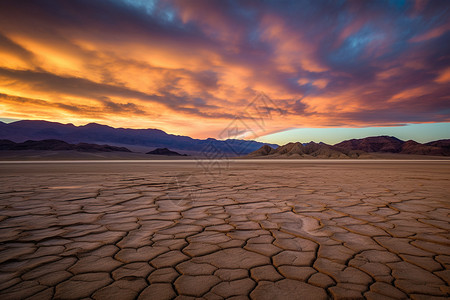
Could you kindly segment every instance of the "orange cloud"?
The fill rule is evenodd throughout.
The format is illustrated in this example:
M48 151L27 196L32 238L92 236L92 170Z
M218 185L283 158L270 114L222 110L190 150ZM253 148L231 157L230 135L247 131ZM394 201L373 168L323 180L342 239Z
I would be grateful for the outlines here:
M447 68L437 77L435 81L439 83L446 83L450 82L450 68Z
M304 36L303 32L293 30L286 25L282 18L272 15L267 15L262 19L263 36L262 38L267 41L276 45L276 52L275 61L279 69L286 72L295 72L299 67L307 71L314 72L323 72L327 70L327 68L315 58L316 49L313 41Z
M202 137L215 136L235 118L242 116L247 105L260 90L271 98L282 113L273 115L259 131L273 132L298 126L316 127L343 124L350 126L374 124L382 119L383 124L411 121L439 121L446 110L447 84L450 80L446 43L438 49L433 42L445 40L449 24L441 20L439 25L420 35L423 18L427 18L434 2L411 4L408 11L414 11L411 22L390 23L392 12L375 4L377 11L363 3L334 7L334 2L325 7L320 1L302 5L294 1L286 7L267 3L196 1L192 3L174 0L154 3L154 7L143 10L144 2L100 2L46 3L24 2L20 5L9 2L0 2L0 111L2 117L25 119L44 119L77 124L100 122L114 126L159 128L174 133ZM432 99L424 104L424 95ZM389 115L385 120L375 115ZM425 109L427 117L419 118Z
M438 37L444 34L448 31L450 30L450 24L446 23L448 24L443 24L442 26L435 28L432 29L424 33L414 37L413 38L409 40L414 43L421 42Z
M430 91L427 87L421 86L422 87L418 87L402 91L396 94L390 99L389 98L389 102L402 101L406 99L408 99L421 96L426 95L430 93Z

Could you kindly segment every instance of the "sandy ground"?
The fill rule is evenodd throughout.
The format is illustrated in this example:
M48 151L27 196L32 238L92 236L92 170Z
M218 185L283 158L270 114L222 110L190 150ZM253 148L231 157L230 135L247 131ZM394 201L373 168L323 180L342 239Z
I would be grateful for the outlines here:
M18 151L4 150L0 150L0 161L49 161L62 160L66 161L75 160L191 160L220 158L220 154L195 152L191 151L175 150L180 153L188 153L190 156L172 156L156 155L134 152L95 152L65 151L33 150L22 150ZM371 153L365 156L369 159L386 160L384 159L405 160L450 160L450 156L411 155L407 154L383 153ZM249 159L256 160L272 160L274 159L263 156L255 158L251 157L235 157L231 159L247 160ZM277 159L302 159L300 158L280 157ZM228 157L234 157L230 153Z
M19 151L1 150L0 153L0 161L30 161L63 160L67 161L74 160L180 160L195 159L191 156L166 156L132 152L121 152L117 151L111 152L85 152L69 150L65 151L32 150L23 150Z
M440 161L412 162L384 161L301 161L292 162L204 162L201 167L194 162L178 162L0 163L0 299L83 299L192 299L196 297L208 299L363 299L429 299L433 297L449 297L450 265L450 162Z

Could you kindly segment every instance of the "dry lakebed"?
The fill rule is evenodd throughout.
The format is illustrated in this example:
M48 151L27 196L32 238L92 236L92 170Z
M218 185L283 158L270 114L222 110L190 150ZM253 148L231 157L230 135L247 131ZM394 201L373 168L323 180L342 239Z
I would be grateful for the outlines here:
M136 161L0 162L0 299L409 299L444 299L450 296L450 161L314 161L190 161Z

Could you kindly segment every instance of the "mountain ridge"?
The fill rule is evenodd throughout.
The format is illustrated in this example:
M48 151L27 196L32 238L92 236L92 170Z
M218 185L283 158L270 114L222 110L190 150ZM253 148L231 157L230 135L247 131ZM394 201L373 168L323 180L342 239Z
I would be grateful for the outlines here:
M392 136L375 136L359 139L354 139L343 141L334 145L337 149L350 151L353 150L358 150L370 153L387 153L410 154L423 155L446 156L450 156L450 139L445 139L422 144L412 140L404 141Z
M333 146L323 143L319 143L311 142L304 144L297 142L292 142L274 149L266 145L244 157L249 158L265 157L270 158L314 158L327 159L329 158L333 159L358 158L362 155L365 155L366 153L362 151L350 150L352 151L342 151L337 149Z
M354 158L374 158L373 154L387 153L394 154L422 155L437 156L450 156L450 139L445 139L422 144L412 140L404 141L392 136L376 136L359 139L352 139L343 141L334 145L329 145L321 142L319 143L311 142L303 144L299 142L292 142L274 149L267 145L245 156L247 158L256 158L260 157L271 158L333 158L337 159Z
M83 152L133 152L125 147L119 147L108 145L102 145L85 143L71 144L61 140L51 139L35 141L36 140L29 140L22 142L17 143L10 140L2 139L0 142L0 150L11 150L13 151L30 150L61 151L69 150L73 150Z
M186 136L169 134L159 129L144 129L116 128L106 125L95 123L90 123L85 125L77 126L70 123L68 124L38 120L24 120L10 123L0 123L0 139L7 139L16 142L23 142L27 140L37 140L56 139L63 140L69 143L78 143L82 142L99 144L104 143L117 146L124 146L128 148L134 146L142 148L142 152L147 152L156 148L167 148L178 151L191 152L188 154L200 154L204 156L213 155L235 156L244 155L258 149L263 145L268 144L260 142L234 139L222 140L217 140L212 138L204 139L196 139ZM269 144L273 146L279 146L275 144Z
M129 151L128 147L140 147L138 152L147 153L157 148L169 148L173 151L183 152L193 155L200 154L205 157L212 155L216 158L231 156L258 157L341 158L370 158L370 153L384 153L441 156L450 156L450 139L443 139L422 144L412 140L404 141L392 136L374 136L357 139L346 140L333 145L312 142L308 143L293 142L282 146L254 141L233 139L223 140L217 140L213 138L202 139L196 139L186 136L169 134L159 129L142 129L116 128L106 125L95 123L89 123L85 125L77 126L71 123L65 124L40 120L23 120L10 123L0 122L0 139L9 140L15 142L24 142L30 140L58 140L74 144L84 143L89 144L106 144L127 149Z

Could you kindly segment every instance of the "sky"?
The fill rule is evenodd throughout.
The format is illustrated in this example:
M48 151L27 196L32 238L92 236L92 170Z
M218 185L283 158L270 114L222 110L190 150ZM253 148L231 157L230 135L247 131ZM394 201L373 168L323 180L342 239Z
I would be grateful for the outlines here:
M1 0L0 5L0 119L6 121L25 119L36 119L81 125L93 122L119 127L138 128L157 128L170 133L200 138L252 138L276 143L314 140L316 134L324 142L371 134L400 135L404 138L426 141L434 137L450 139L450 2L445 0L347 1L340 0L292 1L222 1L208 0L184 1L104 0L30 1Z
M426 123L424 124L407 124L403 126L381 127L346 128L303 128L287 130L282 132L260 136L255 139L258 141L283 145L295 141L306 143L312 141L317 143L322 142L330 144L336 144L344 140L357 139L373 136L382 136L380 135L394 136L404 141L413 140L420 143L424 143L444 139L449 137L450 127L450 123Z

